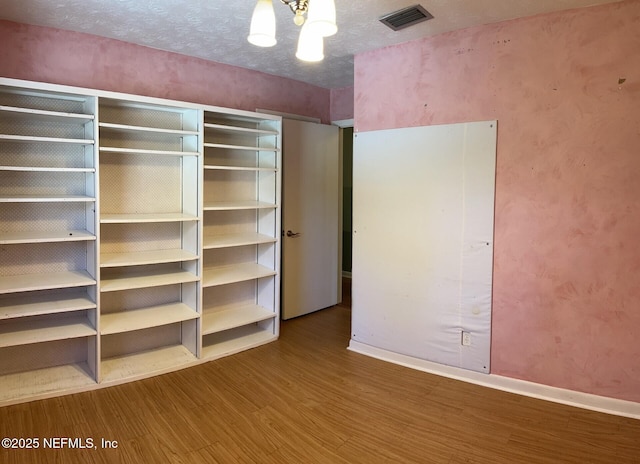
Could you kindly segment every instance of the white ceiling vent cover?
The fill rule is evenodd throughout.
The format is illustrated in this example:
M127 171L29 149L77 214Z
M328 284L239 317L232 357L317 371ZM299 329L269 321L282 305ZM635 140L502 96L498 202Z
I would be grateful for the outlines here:
M420 5L413 5L388 14L378 19L384 24L395 31L408 27L433 18L433 15L429 13L426 9Z

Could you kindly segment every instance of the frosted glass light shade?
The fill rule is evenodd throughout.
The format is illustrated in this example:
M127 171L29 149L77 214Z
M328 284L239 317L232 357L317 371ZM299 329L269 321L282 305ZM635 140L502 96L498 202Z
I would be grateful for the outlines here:
M309 8L306 21L309 26L315 33L325 37L333 35L337 32L336 17L336 12L334 0L309 0Z
M324 56L323 49L323 37L308 27L308 23L305 23L302 27L300 33L296 55L297 58L303 61L312 62L317 62L323 60Z
M276 31L276 23L274 10L272 0L258 0L253 13L248 40L251 44L262 47L270 47L275 45L277 41L275 37Z

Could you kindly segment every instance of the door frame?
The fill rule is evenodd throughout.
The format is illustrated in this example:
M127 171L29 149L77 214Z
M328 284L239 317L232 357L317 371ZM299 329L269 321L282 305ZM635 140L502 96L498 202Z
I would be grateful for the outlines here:
M339 262L338 285L338 302L341 303L343 299L342 290L343 290L342 281L344 275L342 267L343 241L342 234L343 227L344 201L343 190L344 192L344 173L343 169L344 161L344 155L343 151L344 145L344 141L343 137L345 128L354 128L354 119L334 120L330 124L339 127L339 211L339 231L340 231L338 244Z

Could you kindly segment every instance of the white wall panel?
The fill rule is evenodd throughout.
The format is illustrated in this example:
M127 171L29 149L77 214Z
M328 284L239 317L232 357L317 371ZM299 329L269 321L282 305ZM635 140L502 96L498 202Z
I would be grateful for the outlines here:
M386 130L357 133L354 141L353 258L353 312L352 337L354 341L413 357L483 372L489 372L490 348L495 166L497 121ZM469 332L471 346L462 346L461 331Z

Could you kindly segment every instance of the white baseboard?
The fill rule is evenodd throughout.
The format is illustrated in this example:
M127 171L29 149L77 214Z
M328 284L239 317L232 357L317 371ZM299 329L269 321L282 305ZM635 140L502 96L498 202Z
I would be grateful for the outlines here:
M491 374L485 374L440 364L396 353L351 340L348 349L361 354L407 367L442 376L475 384L517 394L591 410L640 420L640 403L599 396L535 383Z

